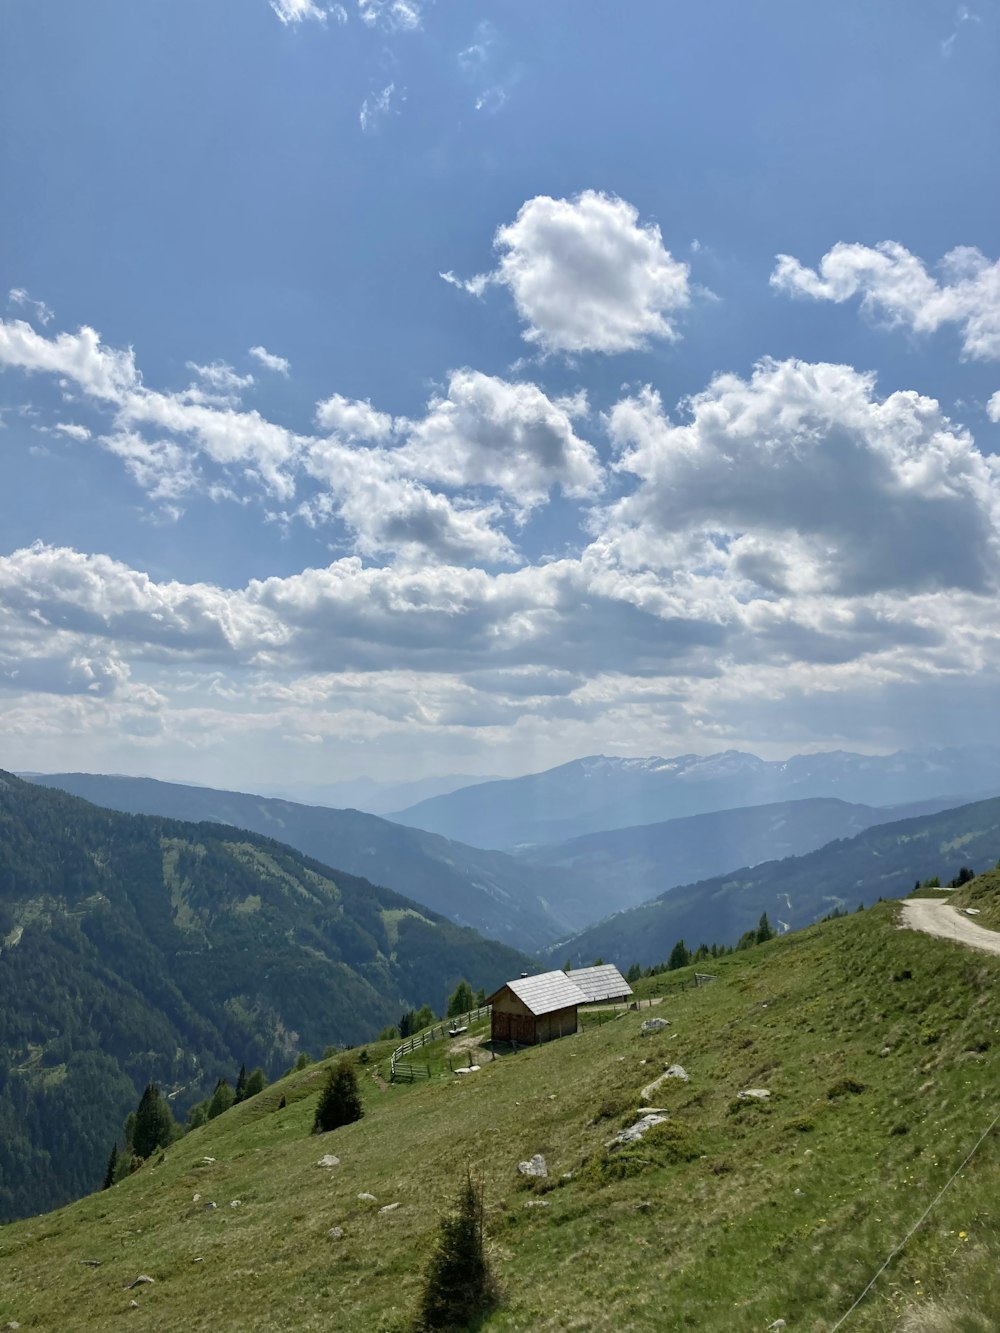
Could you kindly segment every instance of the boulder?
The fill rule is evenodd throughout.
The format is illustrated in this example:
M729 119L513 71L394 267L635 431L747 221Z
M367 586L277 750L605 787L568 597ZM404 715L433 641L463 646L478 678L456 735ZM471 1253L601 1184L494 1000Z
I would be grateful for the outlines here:
M765 1100L771 1097L770 1090L758 1088L753 1088L740 1091L736 1094L739 1100Z
M343 1228L339 1226L334 1226L329 1229L327 1233L328 1237L332 1240L338 1240L344 1237L344 1233Z
M672 1079L677 1079L685 1082L689 1081L689 1076L680 1065L675 1064L668 1067L666 1071L643 1088L640 1095L644 1101L648 1100L656 1090L666 1081Z
M539 1153L533 1156L530 1160L520 1162L517 1169L520 1174L531 1177L547 1177L548 1173L547 1166L544 1156Z
M332 1154L326 1154L315 1164L319 1167L328 1168L338 1166L341 1160L336 1156Z
M649 1113L644 1115L632 1125L618 1132L612 1139L607 1142L606 1146L611 1147L619 1146L638 1141L655 1125L664 1122L669 1118L665 1115Z
M366 1192L362 1192L357 1195L359 1200L366 1202L374 1203L377 1202L376 1197L370 1193Z
M156 1280L152 1277L145 1274L139 1274L137 1278L130 1283L126 1285L125 1290L129 1290L141 1285L152 1284Z
M669 1021L661 1018L643 1020L640 1031L644 1034L659 1032L669 1025Z
M388 1205L382 1206L379 1210L380 1215L392 1212L401 1207L401 1203L397 1201Z

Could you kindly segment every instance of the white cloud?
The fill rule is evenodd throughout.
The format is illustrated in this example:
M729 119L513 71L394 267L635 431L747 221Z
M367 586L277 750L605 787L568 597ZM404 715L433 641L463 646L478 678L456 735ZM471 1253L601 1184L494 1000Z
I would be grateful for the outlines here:
M951 322L961 331L964 356L980 360L1000 359L1000 261L991 262L975 247L959 247L946 254L940 264L941 280L931 275L922 261L896 241L884 241L875 247L839 242L820 260L817 270L806 268L791 256L779 254L770 284L789 294L840 303L860 295L863 310L885 319L891 327L907 327L918 333L930 333Z
M316 421L320 427L337 433L345 438L352 440L381 441L389 438L393 429L392 417L388 414L376 411L368 400L350 400L339 394L335 394L316 405Z
M255 384L252 373L245 376L238 375L232 366L222 361L216 361L206 365L201 365L189 360L186 365L204 384L218 396L218 401L225 403L237 403L243 391Z
M54 318L54 312L45 302L31 298L26 289L15 286L8 291L8 304L20 307L28 306L33 308L37 319L44 327Z
M388 31L415 31L422 26L422 18L423 0L358 0L358 11L361 21L371 27L378 27Z
M682 563L776 596L861 596L883 591L903 595L953 588L983 593L996 585L1000 520L1000 474L994 461L978 452L968 432L950 423L934 400L906 391L878 400L872 378L846 366L764 361L749 380L722 374L689 402L690 420L677 426L665 415L658 395L649 389L617 404L609 416L609 430L622 455L617 468L640 478L639 489L610 508L609 526L627 560L648 565Z
M270 352L260 344L249 348L249 354L267 369L287 377L290 371L290 362L285 358Z
M79 442L84 442L91 439L91 432L88 428L76 423L68 423L58 422L52 427L55 431Z
M0 321L0 366L19 368L30 373L42 371L66 377L87 393L101 400L113 402L120 401L125 393L138 387L140 381L131 349L121 350L109 349L101 343L99 334L89 327L82 327L76 334L62 333L51 339L39 334L23 320Z
M359 122L363 133L374 133L384 119L390 114L394 97L405 101L406 89L401 89L398 94L394 83L390 83L378 93L373 93L364 99L359 114Z
M674 320L690 303L689 269L664 248L659 227L652 223L640 224L637 209L625 201L591 189L570 200L537 196L523 204L514 222L498 229L493 244L501 255L496 271L463 282L448 272L442 278L478 296L490 285L508 286L526 328L523 337L548 352L623 352L644 347L651 338L678 338Z
M400 470L393 453L377 449L353 448L333 438L312 443L306 465L310 474L328 487L315 499L306 503L300 511L309 521L324 521L335 513L351 530L357 551L370 556L392 553L405 562L432 559L439 562L508 563L517 561L511 541L494 525L501 515L497 505L455 501L432 491Z
M284 25L296 24L308 20L314 20L324 24L327 17L327 11L312 0L270 0L270 6ZM334 5L333 11L339 22L346 22L346 13L340 5ZM335 12L340 9L344 18Z
M452 487L494 486L527 507L542 503L556 484L570 497L580 498L594 494L604 477L593 447L574 433L573 420L587 415L587 398L582 392L573 398L551 401L535 383L512 383L465 368L451 373L446 394L431 401L424 419L409 424L406 441L395 455L403 471Z
M1000 423L1000 390L992 395L987 404L986 410L990 420L996 423Z

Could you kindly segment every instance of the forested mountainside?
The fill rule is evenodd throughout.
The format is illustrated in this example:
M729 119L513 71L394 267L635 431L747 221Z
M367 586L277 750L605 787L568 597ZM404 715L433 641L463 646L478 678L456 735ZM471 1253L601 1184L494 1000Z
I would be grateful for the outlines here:
M557 869L540 870L500 852L487 851L355 810L339 810L247 794L125 776L65 773L30 776L33 782L58 788L116 810L197 821L212 820L274 837L323 862L389 886L457 922L518 948L532 950L546 942L590 924L612 910L601 883Z
M524 955L454 924L390 890L327 867L273 840L210 823L194 824L103 810L77 798L0 773L0 1201L0 1220L48 1208L97 1186L110 1143L147 1080L156 1080L173 1093L179 1114L242 1064L280 1073L300 1050L366 1041L408 1009L429 1002L437 1012L461 978L489 989L531 964Z
M612 917L551 948L552 959L583 964L598 956L625 967L636 961L647 966L663 961L679 938L693 948L702 943L732 944L766 912L775 929L800 928L835 910L853 910L860 904L909 893L916 881L937 875L944 884L966 865L982 872L993 867L1000 855L1000 797L927 816L876 826L851 839L839 840L806 855L768 862L667 891L655 900Z
M942 809L953 803L944 798L894 811L830 798L813 798L706 813L652 824L598 832L564 842L526 850L522 856L534 865L581 874L604 883L605 902L619 911L646 902L675 886L693 883L734 869L813 851L836 839L851 837L870 827Z
M650 823L718 810L814 797L833 797L882 807L946 796L951 806L1000 793L1000 749L985 746L867 755L840 751L798 755L778 762L733 750L715 754L641 758L593 756L518 778L482 783L424 801L391 815L398 822L487 847L506 849L557 842L599 831Z

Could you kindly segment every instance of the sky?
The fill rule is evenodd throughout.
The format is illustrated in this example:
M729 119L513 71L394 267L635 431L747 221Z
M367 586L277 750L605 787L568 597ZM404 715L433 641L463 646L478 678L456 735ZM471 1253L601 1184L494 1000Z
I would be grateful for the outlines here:
M10 769L116 771L227 786L531 772L587 754L644 755L745 748L770 759L805 751L1000 742L1000 2L850 0L824 8L794 0L638 0L626 7L584 0L180 0L0 0L0 766Z

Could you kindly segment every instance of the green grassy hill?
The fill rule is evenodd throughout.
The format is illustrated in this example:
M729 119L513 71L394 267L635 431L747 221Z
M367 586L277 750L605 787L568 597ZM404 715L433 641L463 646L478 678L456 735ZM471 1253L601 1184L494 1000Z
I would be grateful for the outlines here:
M784 1318L788 1330L828 1333L929 1205L931 1212L846 1324L849 1333L995 1333L1000 1296L1000 1137L990 1134L941 1199L935 1199L996 1116L1000 1033L1000 959L896 928L897 906L888 904L819 925L718 962L714 983L680 990L684 972L643 982L643 1010L588 1022L581 1034L490 1062L472 1033L450 1059L467 1061L470 1039L484 1066L461 1078L446 1071L447 1046L425 1054L441 1075L412 1085L384 1087L389 1046L374 1047L358 1067L366 1109L362 1121L317 1138L309 1134L323 1068L307 1069L197 1130L120 1185L52 1214L0 1229L0 1323L13 1318L24 1328L184 1330L401 1330L414 1305L439 1218L454 1198L468 1163L486 1184L488 1242L506 1299L481 1327L491 1333L589 1331L751 1333ZM605 1145L641 1105L640 1090L675 1062L690 1080L669 1079L652 1097L669 1118L633 1147L612 1152ZM516 1164L540 1151L548 1162L548 1179L526 1182ZM643 1036L639 1025L651 1015L670 1020L661 1033ZM745 1089L767 1089L768 1099L738 1099ZM340 1157L336 1168L316 1165L326 1152ZM155 1283L125 1290L140 1273Z
M174 1097L177 1114L210 1092L217 1078L260 1064L271 1077L288 1067L302 1047L318 1054L329 1044L364 1041L424 1002L439 1013L461 977L491 989L530 964L522 954L458 926L402 896L316 862L270 839L215 824L193 824L110 812L70 796L0 775L0 1220L54 1206L93 1188L101 1178L112 1138L148 1080L158 1080Z

